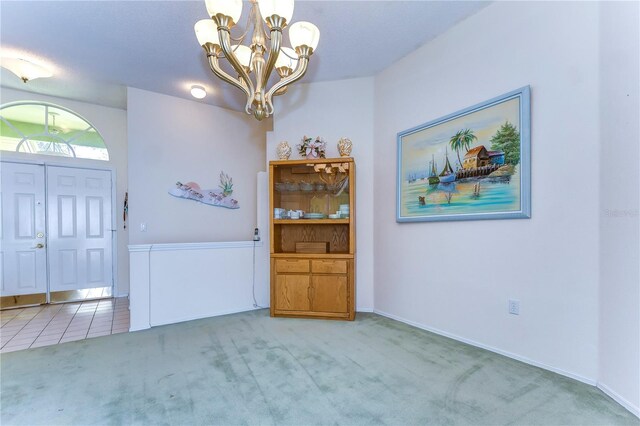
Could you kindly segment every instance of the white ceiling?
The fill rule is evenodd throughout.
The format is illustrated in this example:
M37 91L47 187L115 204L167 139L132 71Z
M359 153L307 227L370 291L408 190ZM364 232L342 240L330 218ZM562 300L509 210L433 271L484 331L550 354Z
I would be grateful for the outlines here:
M218 80L209 70L203 50L197 43L193 30L196 21L207 17L204 1L4 1L0 3L0 37L2 49L28 52L51 64L54 69L54 77L34 80L25 84L3 67L0 82L2 86L115 107L126 108L126 86L192 99L188 92L191 83L206 86L209 95L201 102L239 110L244 106L241 92ZM292 21L306 20L315 23L321 31L320 43L302 82L335 80L374 75L485 6L488 2L466 1L321 1L297 0ZM245 2L242 24L249 5Z

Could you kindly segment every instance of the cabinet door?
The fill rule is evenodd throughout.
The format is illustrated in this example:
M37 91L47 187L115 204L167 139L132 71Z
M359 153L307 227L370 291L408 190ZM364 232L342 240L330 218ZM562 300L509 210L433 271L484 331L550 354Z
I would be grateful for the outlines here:
M348 304L347 301L347 285L348 281L346 275L321 275L312 277L312 310L318 312L325 312L346 313Z
M309 291L310 277L307 275L276 275L275 290L276 310L299 311L310 311Z

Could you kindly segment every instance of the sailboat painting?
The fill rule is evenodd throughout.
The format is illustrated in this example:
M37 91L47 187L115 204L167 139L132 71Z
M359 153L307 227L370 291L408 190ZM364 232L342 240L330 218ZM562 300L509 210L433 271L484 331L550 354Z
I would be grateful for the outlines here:
M399 133L397 138L398 152L396 221L401 222L519 218L531 218L530 185L530 88L527 86L479 104Z

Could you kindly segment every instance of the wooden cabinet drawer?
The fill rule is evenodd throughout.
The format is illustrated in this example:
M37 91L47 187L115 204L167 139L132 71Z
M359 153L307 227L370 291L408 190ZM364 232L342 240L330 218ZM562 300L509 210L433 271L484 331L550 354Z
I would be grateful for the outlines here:
M345 274L347 273L347 260L337 259L325 259L321 260L311 260L311 272L314 273Z
M309 273L309 260L303 259L275 259L275 271L278 273Z

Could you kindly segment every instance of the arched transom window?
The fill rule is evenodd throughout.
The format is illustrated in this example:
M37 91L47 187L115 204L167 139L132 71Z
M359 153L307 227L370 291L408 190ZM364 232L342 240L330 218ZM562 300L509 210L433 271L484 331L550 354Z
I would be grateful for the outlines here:
M0 106L0 150L78 158L109 161L109 154L103 139L97 130L84 118L70 110L56 105L38 102L15 102Z

